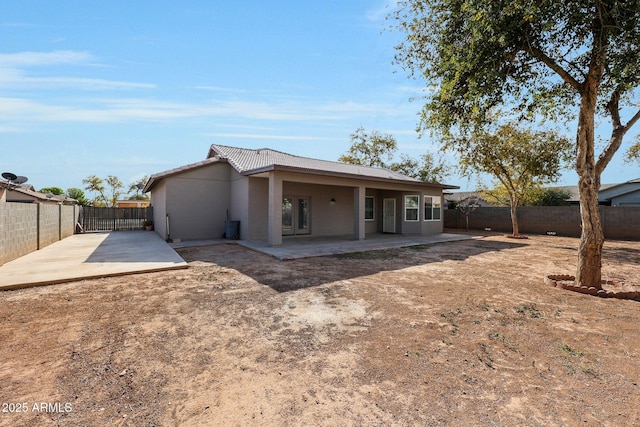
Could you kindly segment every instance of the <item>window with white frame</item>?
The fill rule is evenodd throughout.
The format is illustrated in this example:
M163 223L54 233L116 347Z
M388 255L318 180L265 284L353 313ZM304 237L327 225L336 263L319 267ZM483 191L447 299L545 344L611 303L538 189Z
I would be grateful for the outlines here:
M432 221L441 220L441 196L424 196L424 221Z
M419 195L405 195L405 221L419 221Z
M365 199L365 221L371 221L375 220L375 197L373 196L366 196Z

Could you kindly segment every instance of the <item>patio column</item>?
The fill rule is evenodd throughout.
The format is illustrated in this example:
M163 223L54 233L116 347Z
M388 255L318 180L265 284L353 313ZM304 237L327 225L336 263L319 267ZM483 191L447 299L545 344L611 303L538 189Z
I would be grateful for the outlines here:
M282 178L277 175L275 171L270 171L269 174L268 227L268 242L269 246L278 246L282 244L282 213L283 183Z
M366 189L364 186L354 187L354 208L353 212L354 218L354 234L353 236L354 240L365 240L365 201Z

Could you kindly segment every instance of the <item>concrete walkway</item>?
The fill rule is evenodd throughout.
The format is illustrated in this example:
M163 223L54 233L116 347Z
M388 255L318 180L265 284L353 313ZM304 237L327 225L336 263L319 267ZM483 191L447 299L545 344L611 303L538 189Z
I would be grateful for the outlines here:
M266 242L244 241L237 241L237 243L248 248L267 254L282 260L290 260L302 258L377 250L381 250L438 243L472 239L480 237L469 235L443 233L435 235L413 235L381 234L369 235L363 241L352 240L352 236L326 237L284 237L282 246L270 247Z
M154 232L142 231L119 231L121 232L77 234L0 266L0 290L13 289L95 278L186 268L188 267L186 262Z

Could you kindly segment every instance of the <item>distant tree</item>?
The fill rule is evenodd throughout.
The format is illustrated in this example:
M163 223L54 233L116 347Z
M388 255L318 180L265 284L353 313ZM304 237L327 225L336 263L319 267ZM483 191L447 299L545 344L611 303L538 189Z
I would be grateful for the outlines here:
M473 196L463 200L459 201L456 205L456 209L460 211L465 215L466 231L469 231L469 217L471 213L479 207L479 197Z
M390 134L383 135L374 130L370 133L366 132L363 127L359 127L350 137L352 143L347 154L341 156L338 161L351 164L366 166L386 168L397 150L397 143L394 137Z
M521 129L512 124L507 124L498 128L496 132L479 131L474 134L473 142L469 144L469 149L459 149L457 153L461 156L460 166L462 173L479 172L491 174L501 185L508 195L508 203L511 209L512 233L514 237L519 237L519 228L517 218L517 207L532 196L536 188L550 182L554 182L559 176L560 171L566 166L570 153L571 144L568 139L560 136L554 132L536 132L526 129Z
M535 206L565 206L569 205L568 199L571 197L571 193L566 190L558 188L544 188L535 195L535 199L530 203Z
M93 192L99 194L92 200L92 204L95 206L98 204L106 204L108 199L105 193L105 189L104 180L100 178L95 175L91 175L82 180L83 184L85 184L85 190Z
M442 182L449 174L449 167L443 160L436 160L432 154L426 153L421 156L419 161L404 154L401 155L401 162L391 164L390 169L416 179L418 179L424 182Z
M435 160L434 156L428 153L423 155L417 160L405 154L401 154L401 161L391 163L397 150L397 142L391 134L381 134L377 131L367 132L360 126L351 137L352 144L347 154L340 157L338 161L345 163L367 166L386 168L426 182L438 182L448 175L448 167L444 162Z
M83 190L78 188L68 188L66 192L66 196L76 200L79 206L86 206L90 205L90 201L86 199L86 197Z
M145 176L137 181L133 182L129 185L128 190L129 200L148 200L149 196L141 192L148 180L148 176Z
M95 206L115 206L116 202L123 194L124 184L115 176L110 175L104 180L94 175L90 175L82 181L85 185L86 190L98 193L98 194L91 203ZM107 186L109 191L107 194Z
M124 185L120 179L116 176L108 175L105 181L109 188L110 193L109 197L107 201L111 206L115 206L117 201L124 194L123 189L124 191Z
M44 187L46 188L42 188L38 191L41 193L57 195L62 195L64 194L64 190L62 188L58 187Z

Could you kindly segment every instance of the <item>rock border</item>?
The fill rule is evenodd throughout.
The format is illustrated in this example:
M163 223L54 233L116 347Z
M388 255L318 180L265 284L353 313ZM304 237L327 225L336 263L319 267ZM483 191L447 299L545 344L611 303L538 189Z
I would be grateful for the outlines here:
M609 280L602 280L603 289L597 289L594 287L579 286L575 285L575 276L567 275L545 275L544 281L545 285L552 287L605 298L630 299L637 299L640 295L640 291L634 286L625 284L624 282L620 282Z

